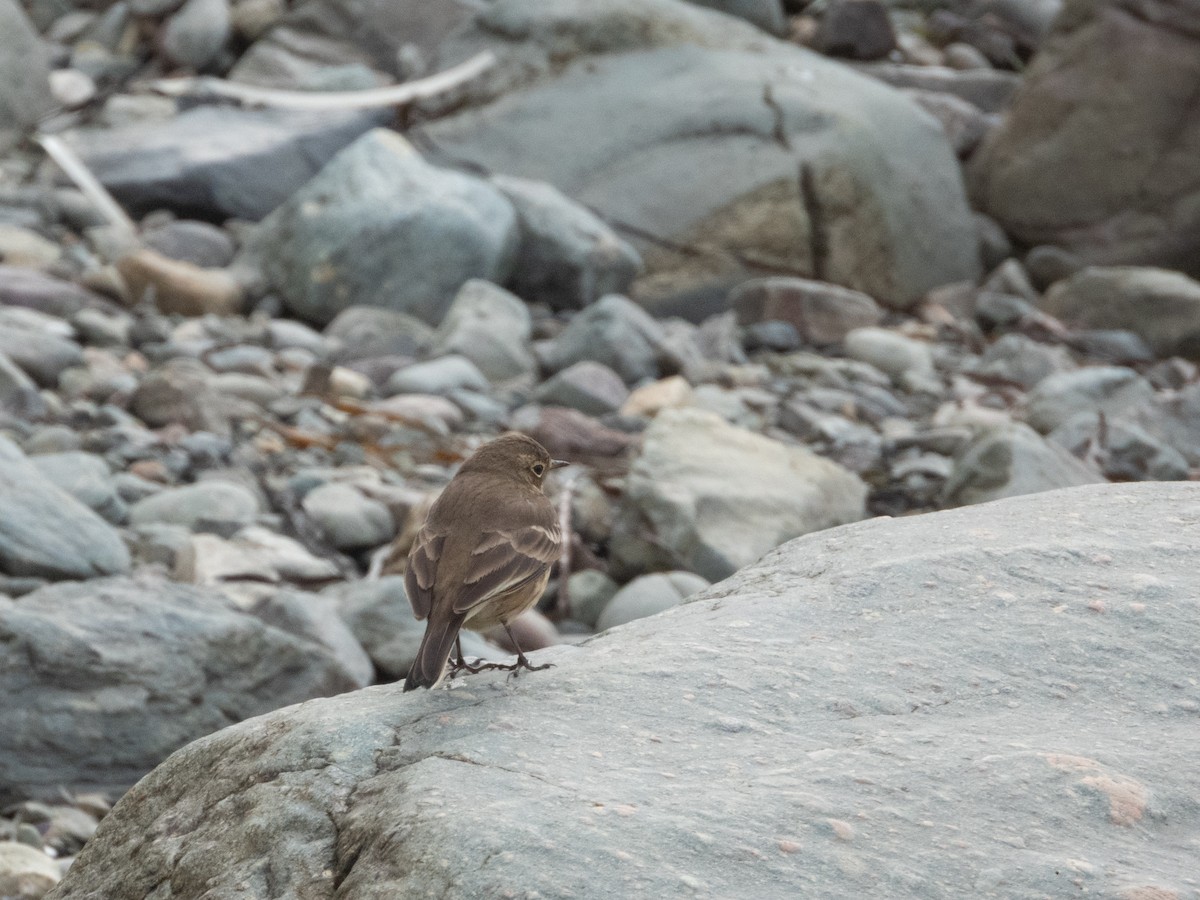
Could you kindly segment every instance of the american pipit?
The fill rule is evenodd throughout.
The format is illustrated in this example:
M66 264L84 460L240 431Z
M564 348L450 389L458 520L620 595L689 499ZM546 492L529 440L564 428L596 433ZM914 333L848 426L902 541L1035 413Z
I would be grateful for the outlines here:
M482 669L537 670L547 666L532 666L516 644L508 623L535 604L545 588L553 561L559 556L560 530L552 504L543 492L543 480L550 470L567 464L552 458L542 445L527 436L510 432L480 447L463 465L433 505L410 550L405 585L415 616L428 622L417 656L406 678L404 690L435 686L443 677L452 646L459 650L455 667L474 672ZM517 662L507 666L491 663L470 667L463 658L458 638L461 627L483 630L501 624L517 648Z

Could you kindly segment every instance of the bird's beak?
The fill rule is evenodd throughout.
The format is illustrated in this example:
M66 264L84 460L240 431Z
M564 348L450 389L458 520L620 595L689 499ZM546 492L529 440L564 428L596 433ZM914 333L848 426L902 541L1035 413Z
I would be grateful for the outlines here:
M564 467L570 465L569 461L563 460L552 459L550 462L550 469L556 469Z

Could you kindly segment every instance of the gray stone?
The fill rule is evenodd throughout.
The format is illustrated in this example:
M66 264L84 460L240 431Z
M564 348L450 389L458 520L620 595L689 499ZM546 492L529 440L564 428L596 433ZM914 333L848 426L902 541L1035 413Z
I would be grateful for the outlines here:
M186 486L167 489L139 501L132 506L129 512L130 523L135 526L156 523L181 525L194 531L202 529L206 523L248 523L259 513L259 500L255 493L242 485L229 481L209 480Z
M32 309L46 314L66 318L85 308L98 308L116 311L116 305L102 296L77 285L32 269L0 265L0 306Z
M995 124L996 115L988 114L961 98L947 93L910 89L904 90L921 108L938 120L955 154L961 159L969 157L977 147L988 130Z
M711 582L690 572L677 571L645 575L634 579L620 589L606 606L596 622L596 631L604 631L667 610L680 604L684 599L709 587Z
M1089 329L1121 329L1131 331L1145 339L1151 350L1160 357L1177 355L1200 360L1200 283L1180 273L1153 268L1131 267L1089 267L1054 285L1047 291L1040 305L1046 311L1073 327Z
M967 370L973 374L1014 384L1026 390L1031 388L1048 376L1077 368L1068 350L1064 347L1039 343L1021 334L1011 333L1002 336L989 346L975 363L968 366Z
M375 547L395 537L396 527L391 514L383 503L367 497L349 484L329 483L318 487L306 494L302 502L303 510L320 528L332 545L339 550L354 551Z
M165 121L136 122L116 127L77 129L66 136L101 182L132 214L141 215L161 208L221 220L233 217L258 221L277 207L320 170L340 150L391 114L377 110L339 113L247 109L203 104Z
M1200 467L1200 382L1193 382L1176 391L1169 392L1159 397L1151 409L1145 409L1141 421L1142 425L1181 452L1193 467Z
M487 379L501 381L530 374L536 366L529 345L532 325L529 310L518 297L486 281L472 280L465 283L457 294L434 336L434 352L441 354L457 354L471 360Z
M778 42L745 52L689 46L598 56L575 62L554 79L504 96L490 106L439 120L421 129L445 157L500 172L545 180L633 235L651 235L661 241L637 239L647 273L635 283L634 298L660 310L710 303L717 308L730 286L748 276L740 258L856 288L892 305L908 307L934 285L976 277L978 251L956 164L939 126L896 93L815 54ZM704 247L698 254L678 253L670 244ZM637 23L629 22L623 33L633 35ZM653 34L671 34L662 23Z
M0 326L0 351L24 370L42 387L57 387L59 377L66 368L82 364L82 349L73 341L37 330Z
M83 309L71 317L71 323L83 344L100 347L129 346L132 318L125 315L114 315L95 309Z
M24 12L21 4L8 0L0 0L0 152L7 151L17 144L25 135L25 131L36 126L41 117L51 112L56 105L49 84L50 67L46 48Z
M408 366L397 371L389 379L384 390L386 394L425 394L444 395L456 390L469 390L485 393L488 389L488 381L475 364L465 357L457 355L449 355Z
M687 569L715 582L792 537L862 518L867 487L849 471L798 446L790 446L728 424L712 413L685 409L660 412L645 432L642 450L630 468L610 549L617 574L635 575L655 569Z
M1057 443L1050 442L1024 423L1011 423L982 431L962 452L955 461L955 465L943 488L942 502L948 506L966 505L1103 481L1102 476L1093 468L1086 465Z
M48 453L31 457L30 462L47 480L68 493L110 522L116 524L123 522L127 514L127 508L118 492L109 466L103 457L91 453L76 451L74 452Z
M1026 399L1025 417L1029 424L1042 433L1048 433L1079 412L1104 412L1110 415L1120 415L1124 410L1141 408L1150 405L1154 392L1149 382L1132 369L1116 366L1095 366L1049 376L1038 383Z
M274 593L251 608L251 613L267 624L307 641L325 647L354 680L357 689L375 682L375 668L369 656L339 614L336 602L330 597L294 590L282 590Z
M414 659L426 626L415 619L406 595L402 576L387 576L377 580L349 582L329 588L322 594L335 600L338 613L367 652L379 672L388 679L403 679ZM471 657L495 657L498 651L474 632L464 630L460 636L464 653Z
M1191 96L1200 73L1200 7L1171 0L1070 0L1024 74L1023 83L1001 125L991 132L971 160L967 177L977 206L1000 221L1021 244L1058 244L1091 265L1153 265L1200 277L1200 181L1189 152L1179 152L1200 142L1200 121ZM1137 69L1126 72L1112 65L1114 59L1138 59ZM1093 111L1085 117L1074 114L1080 107Z
M1135 423L1122 419L1104 417L1103 422L1097 413L1085 412L1072 417L1049 434L1049 439L1062 445L1078 457L1091 459L1108 479L1117 481L1168 480L1186 480L1189 473L1188 463L1181 453L1159 440Z
M864 327L852 330L844 338L844 348L847 356L871 365L898 381L907 375L930 376L934 373L931 345L884 328L874 327Z
M129 554L118 533L92 510L50 481L8 439L0 438L0 507L4 512L0 519L0 573L19 576L36 576L51 579L84 579L127 572L130 565Z
M256 407L237 398L218 393L213 384L213 373L203 364L193 359L179 358L172 359L147 374L140 382L130 399L129 410L153 429L171 424L180 424L192 431L205 431L225 435L230 433L232 419L257 416L261 413Z
M601 416L619 410L629 396L629 390L619 375L607 366L592 360L583 360L561 370L536 388L532 396L535 401L545 405L568 407L593 416Z
M567 594L570 618L593 629L603 611L620 587L611 577L598 569L587 569L582 571L572 573L567 583Z
M248 239L250 253L295 315L323 325L353 303L382 307L412 314L434 325L442 320L458 288L472 277L502 283L511 271L517 240L516 217L511 204L498 190L478 178L428 165L396 132L376 128L337 155L323 170L268 217Z
M593 360L612 368L628 385L668 373L679 364L666 349L666 334L662 325L640 306L620 295L609 295L577 314L563 332L550 343L539 348L539 356L544 367L552 372L557 372L583 360Z
M0 658L0 704L8 727L0 731L0 803L26 798L56 796L61 789L122 791L183 744L233 723L291 703L356 688L352 676L320 645L293 637L235 609L223 595L163 581L114 579L46 587L24 597L17 604L0 604L0 629L11 652Z
M387 356L400 356L413 357L421 355L432 346L435 331L430 325L408 314L378 307L352 305L341 311L324 330L324 335L339 342L341 347L334 355L341 361L355 360Z
M871 297L861 292L818 281L791 277L771 277L747 281L737 286L729 295L728 302L737 315L737 322L742 325L771 320L786 322L794 326L804 341L820 345L839 343L852 329L876 325L883 319L883 312Z
M44 401L38 394L37 386L21 368L4 354L0 352L0 410L12 413L21 417L38 418L45 407Z
M637 251L587 208L571 200L554 187L543 182L498 175L491 180L511 201L517 214L520 239L514 271L509 283L514 291L529 301L544 303L556 310L581 308L610 293L625 293L643 265Z
M859 60L874 60L886 57L896 46L896 33L889 16L887 6L879 0L832 0L825 6L813 43L814 48L825 54Z
M1056 897L1083 891L1098 897L1187 897L1195 878L1195 635L1200 626L1195 587L1200 491L1194 484L1098 485L923 516L877 519L796 541L674 611L631 624L577 648L546 650L534 658L557 667L509 682L503 673L468 677L446 689L404 694L397 684L286 709L234 727L180 751L118 804L66 875L53 900L141 900L167 884L172 895L313 898L492 897L507 891L594 898L708 896L741 900L781 900L802 894L832 898Z
M225 230L206 222L187 220L174 220L145 231L142 237L143 243L148 247L171 259L187 262L203 268L225 268L232 262L236 249L233 240Z
M166 22L161 35L162 49L167 58L176 64L198 70L206 68L223 49L231 36L231 20L229 3L225 0L186 0L182 7Z

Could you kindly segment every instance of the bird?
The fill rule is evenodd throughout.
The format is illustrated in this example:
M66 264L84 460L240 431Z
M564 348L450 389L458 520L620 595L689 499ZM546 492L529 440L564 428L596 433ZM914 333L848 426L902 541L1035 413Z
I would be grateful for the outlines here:
M558 558L562 539L555 509L544 492L544 480L550 471L569 463L552 458L540 442L512 431L480 446L463 464L430 509L411 547L404 584L416 619L427 622L417 654L404 682L404 691L433 687L443 679L452 647L458 650L453 672L489 669L538 671L549 665L532 666L518 646L508 623L535 604L545 589L553 562ZM480 632L499 624L503 626L517 651L517 661L510 665L487 663L469 666L462 654L459 632L463 626Z

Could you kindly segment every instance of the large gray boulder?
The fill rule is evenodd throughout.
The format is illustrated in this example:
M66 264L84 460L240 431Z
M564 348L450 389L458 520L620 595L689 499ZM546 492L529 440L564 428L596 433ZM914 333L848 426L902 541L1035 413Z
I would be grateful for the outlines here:
M657 569L683 568L714 582L755 561L769 550L793 537L863 518L867 486L852 472L797 445L789 445L729 424L715 414L694 408L662 411L645 432L642 450L628 474L610 548L617 571L627 576Z
M1102 265L1155 265L1200 276L1200 178L1191 149L1200 142L1200 111L1193 97L1200 74L1200 4L1175 0L1069 0L1028 70L1003 123L989 134L971 161L970 182L977 205L1025 244L1051 243L1066 247L1087 263ZM1136 61L1136 65L1114 65L1114 60Z
M273 713L200 740L175 755L121 800L49 898L216 897L364 900L388 897L541 897L904 898L1184 897L1194 890L1200 813L1195 802L1195 635L1200 627L1194 564L1200 548L1200 485L1098 485L897 520L882 518L801 538L676 609L628 624L577 648L542 652L558 667L507 682L503 675L471 676L446 689L405 694L396 686L378 687Z
M359 683L324 646L292 636L240 611L220 593L161 581L107 579L45 587L14 602L0 598L0 676L0 805L27 797L52 797L60 788L122 791L183 744L223 727L285 705L358 687Z
M90 578L127 572L131 566L129 554L118 532L85 504L55 484L30 462L17 446L5 438L0 437L0 574L41 577L53 580Z
M55 103L49 85L49 61L45 46L20 5L12 0L0 0L0 152L8 150L24 137L24 132L36 125L39 119L53 110Z
M399 134L376 128L337 155L322 171L262 222L250 239L249 258L257 260L269 280L295 315L324 326L352 304L376 306L411 314L433 325L440 323L460 286L472 277L502 283L510 272L517 246L516 215L510 202L495 188L480 179L429 165Z
M748 276L747 263L797 272L852 287L895 306L909 306L933 286L978 275L978 248L957 165L939 125L896 91L815 54L762 37L766 44L754 50L682 45L579 59L556 77L510 93L491 104L433 122L418 131L439 158L489 171L548 181L638 242L647 271L635 284L634 297L663 311L706 312L722 306L727 286Z

